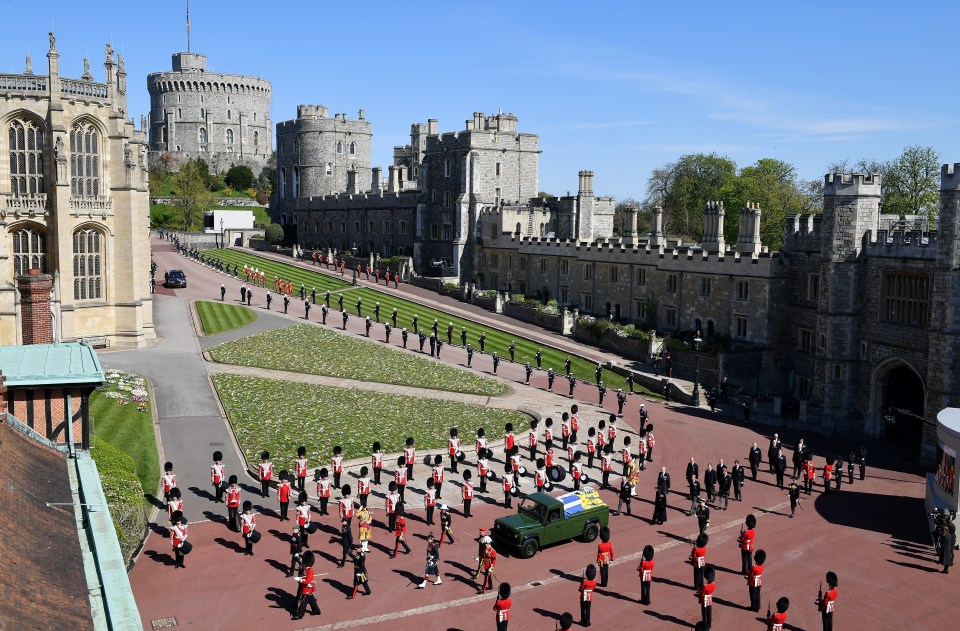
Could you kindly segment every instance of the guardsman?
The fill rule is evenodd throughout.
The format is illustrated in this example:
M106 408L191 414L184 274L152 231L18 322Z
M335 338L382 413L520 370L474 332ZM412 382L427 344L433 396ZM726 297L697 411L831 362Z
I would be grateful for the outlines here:
M398 486L395 481L390 481L388 485L388 492L385 498L385 510L387 517L387 530L393 532L395 529L396 515L397 517L396 508L400 502L400 496L398 492Z
M407 469L404 456L400 456L397 461L397 467L394 473L394 479L401 502L405 500L405 488L407 481Z
M315 595L316 590L314 565L315 563L315 556L312 551L308 550L303 553L303 559L304 573L296 579L300 584L300 597L292 619L297 620L302 619L308 607L311 609L311 615L319 615L321 611L317 603Z
M623 417L623 409L627 399L627 395L624 393L622 389L617 389L616 394L618 409L617 415L621 418Z
M342 447L338 445L339 446L334 446L330 464L333 475L333 484L334 488L340 488L340 479L343 472L343 464Z
M599 397L598 405L602 407L607 388L602 381L597 385L598 389L598 393Z
M448 440L448 455L450 462L450 468L453 473L458 473L458 467L459 457L462 452L461 443L457 428L451 428ZM439 485L438 487L438 496L440 492Z
M171 490L177 486L176 481L176 476L173 470L173 464L167 461L164 465L164 472L161 478L162 487L165 502L169 502Z
M707 565L706 561L707 545L709 541L709 536L705 533L701 533L697 538L690 555L690 560L693 567L693 581L694 589L698 591L704 586L704 570Z
M364 553L369 552L369 541L372 540L373 532L373 518L371 513L366 506L361 506L357 512L359 537L361 549Z
M510 617L510 608L512 604L511 593L511 585L505 582L500 584L498 591L498 595L493 608L495 612L495 617L497 624L497 631L507 631Z
M303 539L301 536L299 527L294 524L290 544L291 561L286 574L287 577L291 577L303 571L303 566L302 557L304 549ZM299 599L299 588L297 596Z
M542 355L543 357L542 349L538 348L537 353L536 351L535 357L538 369L542 369Z
M549 417L545 421L545 427L543 435L545 445L545 449L550 450L553 448L553 440L554 436L553 429L553 419ZM533 453L531 456L531 460L535 459L534 458Z
M480 572L483 576L481 584L477 588L477 593L484 593L488 586L492 589L497 555L491 542L487 542L484 547L480 560Z
M632 442L631 437L627 436L624 439L624 443L621 452L621 457L623 465L623 471L622 473L623 477L627 477L629 473L633 459L630 449Z
M823 477L824 493L829 493L834 472L834 457L829 455L823 468Z
M484 428L481 427L476 430L475 452L479 455L482 449L486 449L487 445L487 440Z
M504 495L504 507L509 509L512 508L512 497L513 489L511 469L509 462L505 467L505 472L502 478L502 487Z
M225 486L226 476L226 471L225 466L222 462L222 453L216 450L213 454L213 463L211 466L211 481L214 487L215 493L215 503L222 503Z
M767 631L783 631L785 623L787 619L787 611L789 607L789 599L786 597L782 597L778 599L776 606L777 612L770 615L768 611L767 622Z
M279 474L278 493L278 497L280 505L280 521L285 521L289 520L288 515L288 511L291 493L291 485L288 478L288 474L286 470L282 470Z
M405 349L407 348L408 336L408 332L406 328L403 328L401 333L402 343L403 348Z
M704 568L703 575L703 583L697 594L698 600L700 604L702 620L707 630L709 631L712 626L713 595L716 589L715 578L715 570L713 566L709 565Z
M526 362L524 365L525 373L525 385L529 385L531 376L532 376L533 369L530 363Z
M652 462L653 449L655 445L655 437L653 433L653 423L648 423L645 428L646 433L647 451L646 461Z
M582 463L580 462L581 458L581 454L578 450L574 455L571 470L572 477L573 479L574 491L579 490L583 473Z
M245 555L249 556L253 556L253 546L260 536L256 531L256 515L253 511L252 502L248 500L243 502L242 508L243 512L240 516L241 526L241 533L245 542Z
M518 446L514 446L510 453L509 464L513 477L514 487L519 490L521 488L520 479L521 474L520 470L522 466L522 460L520 455Z
M612 446L613 445L607 444L604 447L604 452L601 460L602 472L602 488L609 488L609 477L613 469L613 464L614 456Z
M472 361L473 356L474 352L473 348L469 345L466 346L467 358L467 368L471 367Z
M240 531L239 517L239 513L241 502L241 493L238 484L238 480L236 475L229 476L229 487L226 492L226 502L228 510L228 525L230 529L236 532Z
M467 518L471 517L471 505L474 493L474 488L471 479L472 475L470 470L465 470L462 475L464 481L461 490L463 505L463 516Z
M184 504L182 498L182 494L179 488L175 487L170 491L170 499L167 504L168 516L168 520L171 525L173 524L173 515L178 511L183 513L184 509Z
M357 488L360 507L366 507L371 490L371 481L369 475L369 470L367 466L362 466L359 472L359 476L357 482Z
M504 437L505 458L510 455L515 445L515 437L513 431L513 425L509 422L505 424Z
M587 450L587 468L593 468L593 462L597 449L596 429L592 427L588 429Z
M750 603L750 609L754 612L759 612L761 605L762 573L763 574L766 557L765 551L761 549L756 551L753 556L753 561L746 576L748 587Z
M755 549L756 526L757 520L753 514L748 514L745 520L746 529L742 529L738 538L738 542L741 553L741 574L748 575L752 562L753 553Z
M608 424L607 433L608 443L615 451L615 443L617 435L616 420L617 416L610 414L608 418Z
M452 322L449 322L447 329L447 332L448 344L452 345L452 341L453 329L454 327Z
M365 595L371 595L371 590L369 585L366 567L365 550L361 545L354 544L348 554L349 557L353 564L353 590L348 599L354 599L362 585Z
M171 517L172 524L169 533L170 541L175 557L175 568L184 568L185 544L188 538L188 527L186 519L181 511L176 511ZM189 545L185 548L189 551Z
M321 468L319 472L319 478L317 481L317 493L320 503L320 515L328 515L328 505L331 494L332 487L329 478L329 471L325 468Z
M865 478L866 466L866 457L867 451L865 447L861 447L859 451L857 459L859 474L859 478L862 482Z
M389 556L391 559L396 557L401 546L405 549L405 554L409 554L412 551L406 541L406 521L404 507L403 501L401 501L395 505L395 523L394 527L395 545L393 552Z
M298 496L298 500L296 508L296 512L297 526L304 546L308 545L309 530L311 525L312 517L312 513L311 508L308 502L308 497L306 491L301 491Z
M598 544L597 557L596 563L600 571L600 587L606 587L608 582L609 565L615 558L612 544L610 542L610 529L603 526L600 530L600 535L601 543Z
M555 378L555 374L552 367L547 370L548 386L548 391L552 393L552 390Z
M838 581L837 575L830 570L826 575L826 581L828 585L828 589L826 593L819 594L816 603L821 614L823 626L823 631L832 631L832 626L835 603L838 593L837 589Z
M258 467L258 473L261 485L262 495L264 497L269 497L269 484L272 479L273 471L273 465L269 458L269 452L264 450L261 454L261 461Z
M416 450L413 437L407 437L403 454L407 471L407 481L414 481L414 466L416 458Z
M305 490L305 484L308 471L308 464L306 456L306 447L301 445L297 451L298 456L297 457L294 468L296 478L297 490L301 492Z
M427 482L428 486L430 486L432 482L432 487L435 491L436 498L439 498L441 494L444 480L444 470L442 456L438 454L433 457L433 464L431 474L431 478Z
M590 618L591 614L592 598L597 585L596 578L597 569L595 565L591 564L587 566L579 585L579 595L581 616L580 621L580 625L586 627L591 626Z
M571 432L572 434L569 414L567 412L563 412L561 416L561 433L562 449L567 450L570 442Z
M479 481L479 491L482 493L486 493L486 485L487 477L490 471L490 466L486 449L481 447L477 449L477 469Z
M535 485L537 492L543 492L547 479L547 474L545 460L544 458L538 458L536 461L536 468L534 476Z
M440 576L438 563L440 554L439 547L432 532L427 534L426 562L422 581L417 586L418 590L426 587L428 577L432 575L437 578L432 584L439 585L443 582Z
M734 492L734 501L742 501L742 487L745 480L745 474L743 466L738 462L740 461L736 459L731 471L733 488Z
M643 605L651 605L650 589L653 578L654 564L654 548L650 545L646 545L643 550L641 563L638 565L637 569L641 582L641 595L639 603Z
M438 545L442 546L444 536L446 536L449 544L455 543L452 533L452 516L447 504L441 504L439 508L440 512L440 523L441 529L440 536L438 539Z
M576 379L574 375L568 373L568 380L569 388L568 397L573 398L575 386L576 386Z
M427 525L430 526L434 525L433 516L438 496L434 479L431 478L426 481L426 487L424 495L425 520Z
M380 305L379 301L377 301L374 308L374 313L375 319L377 323L380 323L379 317L380 313Z
M493 352L492 356L493 374L496 375L497 373L498 366L500 362L500 358L496 352Z
M807 495L810 495L812 491L812 486L816 478L816 467L811 457L808 456L803 465L803 473L804 489Z
M485 332L481 332L481 334L478 339L478 342L480 346L480 352L483 353L485 352L485 344L486 336Z
M545 453L545 466L548 470L555 465L554 458L554 449L548 449Z
M379 442L374 442L372 446L371 463L373 471L374 477L373 483L377 485L381 484L381 474L383 466L383 454L381 450L381 446Z
M352 519L354 514L355 503L350 485L343 485L341 489L341 497L338 501L338 510L340 519L346 521L348 525L352 523Z
M850 451L848 457L847 463L848 483L853 485L854 478L854 474L855 462L856 456L853 451Z
M528 439L529 457L531 461L535 461L538 444L538 438L537 429L539 425L539 421L535 419L530 422L530 429L528 433Z

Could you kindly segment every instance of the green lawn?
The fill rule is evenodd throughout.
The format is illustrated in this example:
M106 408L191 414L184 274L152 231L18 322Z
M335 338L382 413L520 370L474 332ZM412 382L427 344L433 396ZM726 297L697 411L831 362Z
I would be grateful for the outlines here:
M266 332L222 344L209 349L212 359L221 363L265 368L448 391L493 396L507 392L507 386L498 381L458 368L395 349L379 342L373 342L310 325L300 325ZM292 360L290 349L306 349Z
M513 340L516 344L516 362L528 361L535 366L535 355L538 348L543 350L543 370L552 367L560 375L565 374L564 363L568 355L563 351L461 318L446 313L441 310L421 305L365 286L347 292L344 303L352 313L357 298L361 297L366 308L371 310L378 300L381 305L381 321L387 321L396 307L398 311L398 326L412 330L412 318L416 314L422 327L430 327L435 319L439 320L441 335L445 336L447 324L451 321L454 325L453 343L459 346L461 327L466 327L468 335L467 342L479 351L478 339L482 331L486 333L486 353L496 352L502 357L509 359L508 347ZM315 285L318 289L318 302L321 301L321 282L338 281L322 274L254 255L231 250L209 251L214 253L221 252L233 256L238 261L245 261L266 271L270 277L274 275L294 279L297 287L302 282L309 288ZM586 360L571 356L571 369L575 376L594 383L596 364ZM605 370L602 377L608 389L625 388L625 378ZM659 399L660 394L649 391L635 384L634 390ZM330 304L336 308L336 293Z
M518 411L497 409L460 403L407 396L380 394L370 390L337 388L235 375L221 374L212 377L239 443L249 462L257 462L261 451L268 450L279 469L291 469L298 445L306 445L312 466L325 466L335 445L342 445L344 456L349 459L369 456L372 442L379 441L385 453L401 452L407 437L412 436L421 450L446 446L450 427L458 427L462 436L473 436L477 428L484 427L489 437L501 435L505 422L511 422L517 427L526 427L529 417Z
M149 402L144 402L143 412L133 398L141 394L138 390L149 390L146 381L139 377L109 370L107 383L92 394L89 401L90 413L94 420L95 441L98 445L105 442L131 457L136 467L136 474L145 493L152 494L157 492L160 474L157 448ZM130 402L125 405L119 404L122 399Z
M249 324L257 320L257 314L252 310L246 307L222 302L204 301L196 301L196 305L204 331L209 336Z
M242 278L242 272L244 264L256 267L266 273L268 281L268 285L272 290L272 283L274 276L294 281L295 290L299 290L301 283L306 287L308 297L312 288L316 288L318 303L326 290L334 291L350 287L349 283L336 278L330 277L297 267L277 262L244 252L230 249L211 249L202 251L204 256L221 260L230 265L237 265L239 269L238 274Z

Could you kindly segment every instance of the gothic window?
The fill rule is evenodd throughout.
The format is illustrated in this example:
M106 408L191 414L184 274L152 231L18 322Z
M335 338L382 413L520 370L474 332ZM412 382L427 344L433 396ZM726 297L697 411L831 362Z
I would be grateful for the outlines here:
M17 119L11 122L8 132L8 138L11 180L11 190L15 196L32 195L44 192L43 179L43 130L33 121Z
M103 299L103 284L102 247L103 235L96 229L80 229L74 232L73 241L74 300L80 300Z
M253 141L254 151L256 155L258 153L259 141L259 132L254 130L253 135Z
M293 195L295 198L300 196L300 189L299 166L295 165L292 172L292 181Z
M70 135L71 169L71 195L78 197L94 197L100 195L100 145L99 132L91 122L79 122L73 126Z
M26 228L12 232L13 243L14 277L27 274L30 269L36 268L46 273L46 238L44 233L36 229Z
M205 113L205 109L201 108L200 113L200 117L201 119L205 119L206 117Z
M521 233L521 223L519 222L517 222L515 228L515 232L514 234L519 236Z
M449 159L445 159L444 162L444 177L449 177L450 175L450 164Z
M338 141L336 147L336 153L340 155L343 151L343 147L342 142Z
M225 135L226 145L233 145L234 141L234 133L232 129L227 129ZM228 148L229 151L233 148Z
M351 142L349 146L349 153L350 155L354 155L355 153L355 142Z
M232 117L231 110L227 110L227 120L232 120Z
M332 162L327 162L325 171L326 175L332 175L333 173L333 167Z
M286 176L285 167L281 167L279 171L279 176L278 180L279 188L279 195L282 200L286 198L285 192Z
M178 120L182 118L182 112L181 108L177 108L177 118Z
M206 151L206 147L208 139L208 136L206 128L202 127L199 130L199 137L200 151Z

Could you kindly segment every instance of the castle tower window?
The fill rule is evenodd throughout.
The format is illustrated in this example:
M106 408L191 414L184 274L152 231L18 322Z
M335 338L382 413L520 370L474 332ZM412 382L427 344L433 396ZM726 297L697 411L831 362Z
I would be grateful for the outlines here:
M338 141L336 147L336 153L341 155L343 151L343 147L342 142Z
M102 253L102 234L96 229L81 229L74 232L73 243L74 300L86 300L101 299L103 295L103 270L101 257Z
M253 122L257 122L257 114L255 111L253 114Z
M332 175L333 173L333 166L332 162L327 162L325 171L326 175Z
M208 134L206 128L201 127L199 130L199 136L200 152L206 152L207 148L206 147L208 139Z
M177 108L177 118L178 120L182 118L182 112L181 108Z
M294 165L292 173L292 183L293 193L294 197L300 197L300 184L299 169L298 165Z
M206 116L205 109L201 108L200 113L200 118L204 120L205 120Z
M286 199L286 176L285 167L281 167L279 171L278 186L279 184L279 195L281 199Z
M749 297L749 281L743 280L737 282L737 301L747 301Z
M355 142L351 142L349 146L349 153L350 155L354 155L356 151L356 149Z
M232 129L227 129L225 135L225 139L227 146L227 152L233 152L234 137L234 133Z
M227 113L227 121L232 120L232 115L231 110L228 109L226 113Z
M518 236L521 234L521 223L517 221L515 228L515 232L514 234Z
M100 187L99 132L90 122L81 122L74 125L70 133L71 171L71 195L79 197L94 197L100 195Z
M711 295L712 285L712 279L708 277L702 277L700 280L700 295L704 297L708 297Z
M450 164L449 159L445 159L444 162L444 177L449 177L450 175Z
M46 235L37 229L27 228L12 232L14 262L13 269L14 277L27 274L30 269L36 268L46 273Z
M8 132L9 157L11 180L11 189L14 195L18 196L31 195L44 192L43 177L43 150L44 134L41 128L34 121L16 119L11 123Z
M258 154L259 144L259 135L258 131L254 131L253 134L253 141L254 151L255 155Z

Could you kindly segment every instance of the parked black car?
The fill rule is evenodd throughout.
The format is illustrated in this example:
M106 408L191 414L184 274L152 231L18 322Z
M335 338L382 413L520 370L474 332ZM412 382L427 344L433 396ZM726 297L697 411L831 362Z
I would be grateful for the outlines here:
M185 273L181 270L171 270L166 272L165 273L165 281L164 285L169 288L187 288L187 279Z

